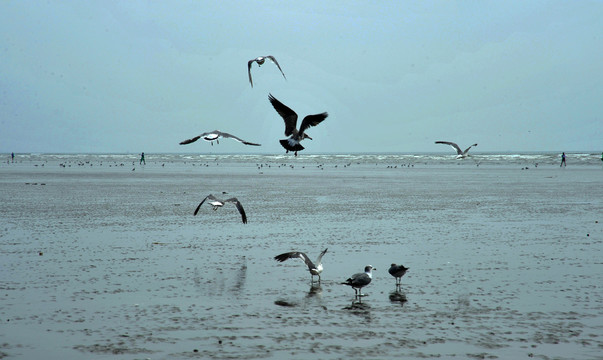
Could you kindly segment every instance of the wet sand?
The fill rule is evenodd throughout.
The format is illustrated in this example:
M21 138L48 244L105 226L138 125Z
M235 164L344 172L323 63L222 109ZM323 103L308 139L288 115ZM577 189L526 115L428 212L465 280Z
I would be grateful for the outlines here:
M6 165L0 168L0 195L3 223L0 230L0 358L124 359L235 358L257 359L478 358L595 359L603 352L603 172L599 167L564 168L549 166L523 171L515 167L421 166L392 169L383 164L296 166L296 161L257 168L256 164L226 163L199 164L154 162L147 159L147 165L61 167L58 163ZM310 284L310 274L301 261L275 262L274 255L291 250L304 251L313 259L327 246L320 288ZM224 191L242 201L249 221L245 226L233 205L213 211L205 205L195 217L192 210L209 192L217 195ZM369 264L377 268L361 305L354 302L354 290L339 283ZM410 267L398 294L387 270L392 261Z

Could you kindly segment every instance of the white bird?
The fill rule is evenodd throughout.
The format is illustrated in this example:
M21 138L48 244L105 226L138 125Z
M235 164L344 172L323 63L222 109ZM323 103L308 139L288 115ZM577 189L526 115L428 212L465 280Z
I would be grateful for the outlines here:
M323 270L323 266L321 262L323 255L327 252L328 248L325 248L320 254L314 264L305 253L301 252L289 252L278 255L273 258L279 262L283 262L289 259L296 258L300 258L308 267L309 272L311 273L312 279L311 281L314 282L313 277L318 275L318 282L320 285L321 275Z
M392 263L388 271L396 280L396 286L400 286L401 284L401 280L402 276L406 273L409 268L407 268L402 265L397 265L394 263Z
M248 70L249 80L252 88L254 86L253 85L251 73L251 67L253 62L257 63L259 67L264 64L265 60L268 59L272 61L278 68L282 74L285 79L286 79L286 77L280 66L274 56L268 55L266 56L260 56L255 59L249 60L248 63Z
M277 112L283 119L285 123L285 136L291 136L287 139L280 140L281 145L288 151L285 152L293 151L295 152L295 156L297 156L297 152L303 150L304 148L300 143L304 138L313 139L305 133L305 130L310 127L315 126L325 120L328 116L328 112L312 115L307 115L303 120L299 129L299 131L296 127L298 116L294 111L282 103L269 93L269 100Z
M363 273L358 273L353 275L344 282L340 284L350 285L355 291L356 297L363 296L359 292L361 288L371 283L372 277L372 270L378 270L369 265L368 264L365 268Z
M261 146L261 144L259 144L248 142L233 135L228 133L222 132L218 130L213 130L215 131L207 132L203 133L190 139L185 140L179 143L180 145L184 145L192 143L202 138L207 141L213 146L213 141L216 141L217 144L219 144L219 137L227 138L231 138L242 143L246 145Z
M478 145L477 143L473 144L463 151L456 143L444 141L436 141L435 144L444 144L449 145L453 147L457 153L457 159L462 158L464 158L469 155L467 154L470 148Z
M209 199L208 203L212 206L214 211L221 207L226 203L233 203L236 207L242 217L242 221L245 225L247 222L247 218L243 207L237 198L233 197L225 200L221 200L217 198L211 194L210 194L204 198L197 207L194 212L195 217L196 216L204 202Z

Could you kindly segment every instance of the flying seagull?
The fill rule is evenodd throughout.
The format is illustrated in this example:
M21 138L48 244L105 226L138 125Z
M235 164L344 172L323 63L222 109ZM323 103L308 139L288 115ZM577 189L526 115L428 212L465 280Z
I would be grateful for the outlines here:
M246 145L261 146L261 144L259 144L248 142L233 135L228 133L222 132L218 130L213 130L215 131L207 132L203 133L190 139L185 140L179 143L180 145L184 145L192 143L202 138L207 141L213 146L213 141L216 141L217 144L219 144L219 137L227 138L231 138L242 143Z
M340 284L350 285L355 291L356 297L363 296L359 292L361 288L371 283L372 277L372 270L378 270L369 265L368 264L365 268L363 273L357 273L353 275L344 282Z
M461 149L456 143L444 141L436 141L435 144L445 144L449 145L453 147L457 153L457 159L460 158L464 158L469 155L467 154L470 148L478 145L477 143L473 144L463 151Z
M214 211L221 207L226 203L234 203L234 204L242 217L242 221L245 225L247 222L247 218L244 210L241 204L236 197L230 198L225 200L221 200L217 198L211 194L203 199L194 211L194 215L196 216L204 202L209 199L208 203L212 206Z
M309 115L304 118L298 131L296 127L298 116L294 111L282 103L269 93L269 100L280 116L284 119L285 125L285 136L291 136L287 139L280 140L281 145L288 151L285 152L293 151L295 152L295 156L297 156L297 152L303 150L304 148L300 143L304 138L313 139L305 133L305 130L310 127L315 126L325 120L328 116L327 112L313 115Z
M272 61L278 68L282 74L285 79L286 79L286 77L280 66L274 56L268 55L266 56L260 56L254 59L248 61L248 70L249 80L252 88L253 86L252 78L251 73L251 67L253 62L257 63L259 67L265 63L266 59L268 59Z
M319 275L323 272L323 267L321 261L323 255L327 252L328 248L325 248L320 254L316 260L316 263L313 263L305 253L301 252L289 252L278 255L273 258L281 263L287 260L287 259L298 258L305 262L312 277L312 283L315 275L318 276L318 282L320 285L321 276Z
M402 265L397 265L394 263L392 263L388 271L396 280L396 286L400 286L401 284L401 280L402 276L406 273L409 268L407 268Z

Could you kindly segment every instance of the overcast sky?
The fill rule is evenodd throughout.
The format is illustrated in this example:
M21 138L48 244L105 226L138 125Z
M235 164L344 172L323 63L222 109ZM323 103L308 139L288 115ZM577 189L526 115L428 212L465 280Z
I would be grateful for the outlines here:
M278 140L284 138L284 122L268 102L268 92L303 116L327 111L330 117L307 133L315 139L303 142L307 153L403 152L408 153L451 151L447 146L434 144L435 140L449 140L465 147L477 141L475 152L506 151L602 151L603 139L603 1L268 1L0 1L0 152L199 152L282 153ZM253 148L228 139L213 146L203 141L181 147L178 142L216 128L261 145ZM277 58L286 76L286 81L272 62L253 68L254 89L248 83L247 60L269 53Z

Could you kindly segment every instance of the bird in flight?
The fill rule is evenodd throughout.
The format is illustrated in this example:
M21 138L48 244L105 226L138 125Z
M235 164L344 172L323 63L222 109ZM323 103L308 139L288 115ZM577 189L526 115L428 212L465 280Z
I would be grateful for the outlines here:
M467 154L471 147L477 146L478 144L476 143L470 146L466 149L463 151L457 144L453 142L443 141L436 141L435 144L444 144L449 145L453 147L457 153L457 159L462 158L464 158L469 155Z
M219 144L219 137L226 138L231 138L242 143L246 145L261 146L261 144L253 143L246 141L231 134L219 131L218 129L213 131L204 133L187 140L180 142L180 145L184 145L192 143L202 138L206 141L210 142L213 147L213 141L216 141L217 144Z
M285 135L291 137L279 141L288 154L289 151L294 151L296 157L298 152L305 148L299 143L303 140L307 138L311 140L313 139L305 133L307 128L318 125L328 117L328 113L324 112L319 114L312 115L308 115L303 119L298 131L297 127L296 129L298 116L294 111L282 103L269 93L269 100L277 112L283 119L285 123Z
M253 62L257 63L259 67L265 63L266 59L268 59L272 61L278 68L282 74L285 79L286 79L286 77L280 66L274 56L268 55L266 56L260 56L254 59L248 61L248 68L249 82L250 80L251 87L253 87L253 83L251 73L251 69Z
M207 195L199 204L195 210L194 215L196 216L204 202L208 199L208 203L212 206L214 211L221 207L226 203L233 203L236 207L242 217L242 221L245 225L247 222L247 218L243 207L237 198L233 197L225 200L222 200L217 198L211 194Z

